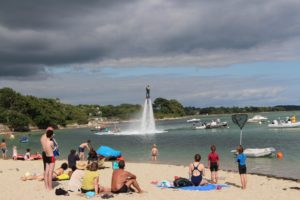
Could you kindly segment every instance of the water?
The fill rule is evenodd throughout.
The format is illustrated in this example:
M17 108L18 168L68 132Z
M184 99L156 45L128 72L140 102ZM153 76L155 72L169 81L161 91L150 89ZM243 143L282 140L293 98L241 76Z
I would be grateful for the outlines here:
M200 153L202 157L202 161L207 165L207 156L210 151L210 145L215 144L221 160L220 165L221 169L226 169L237 170L237 165L234 160L234 157L230 151L236 148L239 143L239 128L231 122L231 115L217 115L213 116L198 116L200 119L208 121L212 119L219 118L223 121L229 121L229 128L200 130L191 130L191 124L186 124L186 119L165 121L156 121L157 129L166 131L153 134L138 134L127 131L122 132L118 135L110 135L106 134L100 135L96 135L88 129L83 129L61 130L55 131L56 139L59 144L62 158L66 158L71 148L77 149L80 144L88 139L92 139L92 145L96 148L101 145L106 145L116 149L121 150L126 160L134 162L150 162L150 150L153 143L157 144L159 150L158 163L162 163L188 165L193 159L195 153ZM280 160L274 157L268 158L249 158L247 161L248 171L255 173L271 174L276 176L300 179L300 161L299 157L300 147L300 128L284 129L269 129L266 124L246 124L243 130L243 144L245 148L256 148L273 147L278 151L283 152L284 157ZM32 133L29 143L19 143L18 141L23 134L17 134L15 140L8 140L9 149L11 154L13 144L17 144L19 153L25 153L25 148L31 148L32 152L41 151L39 140L41 133ZM294 114L300 118L300 112L278 112L274 113L259 113L268 117L270 121L279 117L283 118ZM124 131L133 124L121 124L120 127ZM138 123L135 127L139 127Z

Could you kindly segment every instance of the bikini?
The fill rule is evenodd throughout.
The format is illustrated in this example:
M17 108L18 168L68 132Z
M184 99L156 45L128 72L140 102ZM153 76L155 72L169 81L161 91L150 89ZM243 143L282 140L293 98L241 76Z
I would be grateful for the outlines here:
M193 168L192 173L193 174L194 171L196 170L200 172L200 175L196 176L192 175L192 177L191 178L191 182L195 185L193 186L197 186L201 183L202 179L202 171L199 170L198 167L200 164L200 163L196 166L195 167L193 163L194 170Z

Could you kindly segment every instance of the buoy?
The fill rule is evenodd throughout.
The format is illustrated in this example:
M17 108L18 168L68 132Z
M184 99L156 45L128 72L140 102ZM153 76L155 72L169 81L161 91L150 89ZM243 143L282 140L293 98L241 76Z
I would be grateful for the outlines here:
M277 158L280 159L284 158L283 157L283 153L282 152L278 152L277 154Z

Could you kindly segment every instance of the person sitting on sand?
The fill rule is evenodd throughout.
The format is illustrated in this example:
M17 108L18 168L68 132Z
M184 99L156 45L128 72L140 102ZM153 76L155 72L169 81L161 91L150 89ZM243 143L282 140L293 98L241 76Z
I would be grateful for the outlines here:
M52 180L55 181L57 177L63 174L65 170L69 169L68 168L68 164L67 163L63 163L60 167L53 171L53 173ZM21 180L25 181L30 180L34 180L43 181L44 179L44 175L34 175L33 173L33 175L29 173L26 173L25 176L23 176L22 175Z
M126 193L131 191L135 191L135 190L139 193L143 192L142 191L137 181L137 177L133 174L129 172L124 170L125 166L125 162L124 160L120 160L118 164L119 168L120 169L113 170L111 186L112 193L117 193L115 194L122 193Z
M24 160L34 160L30 158L32 157L31 156L30 151L32 151L28 148L27 150L26 148L26 152L24 156Z
M215 184L218 182L218 177L219 161L219 156L216 152L216 146L214 145L212 145L210 149L211 149L211 153L208 156L208 165L211 172L211 182Z
M2 141L0 145L0 148L2 152L2 158L5 159L6 159L7 147L5 139L2 139Z
M76 150L72 149L70 152L70 154L68 156L68 164L70 169L71 167L72 171L75 171L76 169L76 161L79 161L80 159L78 155L77 153L76 155Z
M236 159L236 160L238 163L238 167L241 181L242 189L246 189L247 180L246 173L247 169L246 168L246 158L247 158L245 154L242 152L244 151L242 146L240 144L237 148L238 155Z
M92 191L90 192L94 192L97 194L104 192L110 192L110 190L109 188L105 188L99 185L99 172L97 171L98 169L98 164L97 162L93 162L92 164L88 166L88 170L85 173L83 177L82 183L81 190L82 193L86 193Z
M89 140L86 141L88 142L83 143L80 145L78 151L79 149L79 156L80 160L85 160L85 156L84 152L86 148L90 151L91 147L91 141Z
M68 189L72 191L80 191L82 184L82 180L85 173L86 168L87 170L87 165L86 161L77 161L76 164L75 170L71 175L68 185Z
M93 162L98 162L99 159L97 154L95 150L92 148L91 147L89 154L88 153L88 157L87 161L88 159L88 164L92 163Z
M205 174L205 170L204 165L200 163L201 157L201 155L199 154L195 154L194 158L194 162L190 164L189 169L189 174L191 178L191 182L192 182L194 186L204 185L208 183L207 182L203 177Z
M157 160L158 150L156 143L155 145L154 143L151 150L152 160L152 161L156 161Z

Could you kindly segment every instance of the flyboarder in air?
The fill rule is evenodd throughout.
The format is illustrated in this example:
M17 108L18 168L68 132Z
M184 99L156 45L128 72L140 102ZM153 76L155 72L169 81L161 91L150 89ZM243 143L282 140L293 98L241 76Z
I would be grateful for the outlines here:
M149 99L150 97L150 86L148 84L146 87L146 99Z

